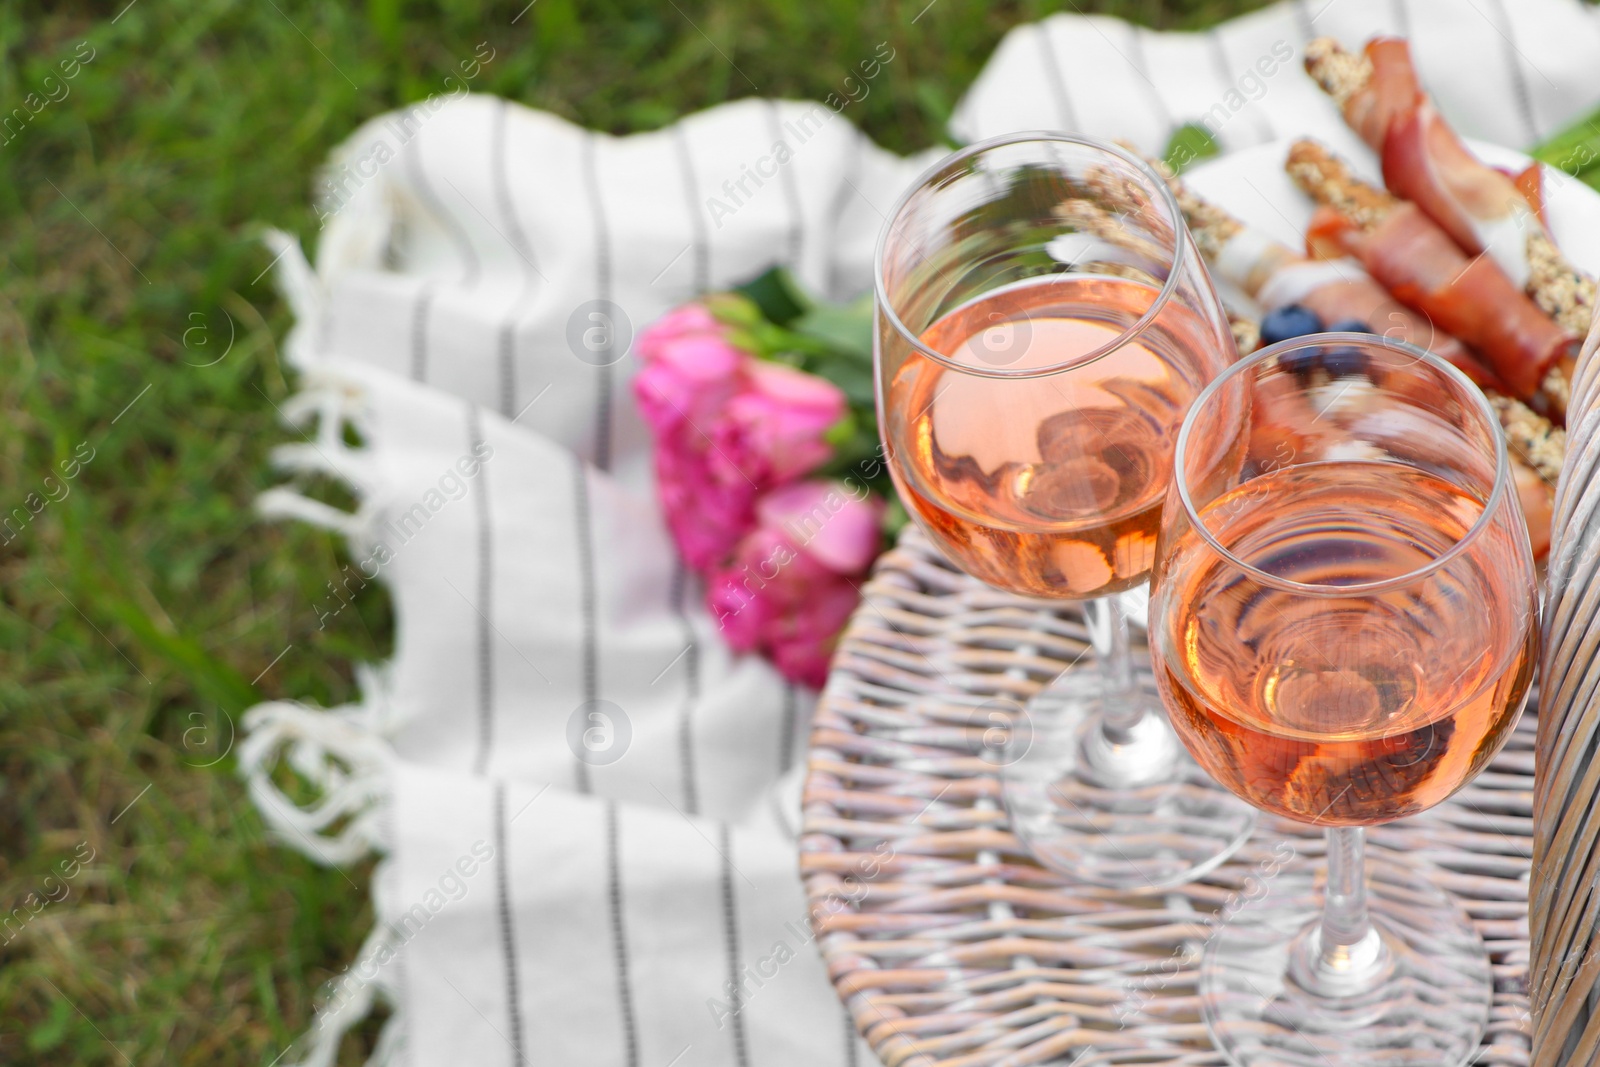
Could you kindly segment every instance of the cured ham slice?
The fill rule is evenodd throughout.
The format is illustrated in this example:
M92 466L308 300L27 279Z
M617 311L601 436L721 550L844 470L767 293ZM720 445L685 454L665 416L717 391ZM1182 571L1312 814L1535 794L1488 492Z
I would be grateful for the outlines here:
M1471 255L1489 251L1511 279L1523 286L1528 273L1524 239L1531 228L1540 226L1535 208L1510 176L1477 160L1438 112L1420 85L1404 39L1379 37L1369 42L1362 57L1351 56L1329 37L1311 42L1307 48L1306 69L1334 96L1352 129L1380 156L1386 186L1398 196L1416 204Z
M1513 176L1477 160L1435 107L1420 84L1405 40L1381 37L1370 40L1361 54L1348 52L1330 38L1315 39L1306 46L1306 69L1340 107L1347 123L1380 157L1386 187L1400 198L1413 202L1469 254L1489 253L1511 280L1575 337L1586 333L1596 302L1595 280L1573 267L1558 250L1544 222L1540 167L1536 164Z
M1456 365L1484 390L1500 421L1512 461L1515 484L1527 523L1536 560L1548 551L1555 487L1565 452L1565 431L1508 395L1498 377L1456 339L1435 328L1428 319L1397 303L1355 260L1318 261L1276 241L1192 192L1186 185L1156 164L1167 177L1195 243L1217 277L1225 279L1268 310L1294 302L1311 309L1326 323L1356 317L1387 336L1398 337L1427 348ZM1258 335L1254 323L1230 311L1241 353L1254 349ZM1277 454L1277 441L1257 442L1263 454ZM1344 389L1329 383L1335 397Z
M1396 298L1472 348L1516 396L1540 412L1558 420L1565 414L1566 390L1547 387L1553 371L1565 385L1576 338L1533 304L1488 256L1469 256L1417 205L1399 199L1354 177L1347 165L1314 141L1298 141L1291 149L1286 168L1293 179L1321 205L1307 234L1308 246L1323 255L1331 250L1358 258L1370 274Z
M1314 259L1248 226L1219 207L1200 198L1175 178L1168 179L1194 239L1215 275L1241 290L1267 311L1290 304L1298 304L1316 312L1325 324L1354 319L1367 323L1374 332L1426 348L1456 366L1481 387L1506 391L1498 376L1457 339L1396 300L1353 258Z

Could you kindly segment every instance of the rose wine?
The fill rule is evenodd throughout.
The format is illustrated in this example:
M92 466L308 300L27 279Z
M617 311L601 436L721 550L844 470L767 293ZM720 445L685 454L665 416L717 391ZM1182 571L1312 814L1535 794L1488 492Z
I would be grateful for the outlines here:
M1096 275L1055 275L998 290L945 314L921 335L925 345L977 373L964 373L912 352L890 385L889 440L903 443L891 466L902 497L915 517L967 572L999 588L1044 597L1088 598L1129 588L1143 579L1150 567L1177 430L1192 398L1231 358L1186 309L1170 303L1136 339L1096 357L1152 307L1160 290L1137 281ZM1034 377L995 377L994 373L1060 368Z
M1225 786L1263 810L1322 825L1368 825L1398 818L1437 804L1477 773L1503 744L1524 701L1537 656L1537 624L1525 609L1526 591L1508 587L1519 568L1500 564L1520 551L1510 530L1493 523L1459 554L1428 575L1387 591L1314 594L1271 585L1241 571L1188 529L1170 548L1155 595L1163 605L1177 605L1154 637L1158 675L1175 729L1202 765ZM1383 582L1424 569L1463 537L1483 512L1483 501L1432 474L1396 462L1313 462L1265 474L1216 499L1201 514L1207 528L1236 558L1277 579L1324 587Z

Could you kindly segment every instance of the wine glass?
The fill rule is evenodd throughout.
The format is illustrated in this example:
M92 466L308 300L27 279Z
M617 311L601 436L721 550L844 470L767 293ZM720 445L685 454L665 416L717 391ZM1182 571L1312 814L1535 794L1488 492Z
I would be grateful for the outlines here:
M1478 388L1443 360L1403 342L1362 334L1322 334L1276 344L1228 368L1195 402L1180 432L1152 582L1151 651L1159 687L1177 733L1199 762L1227 787L1266 812L1326 829L1326 879L1316 880L1310 864L1289 864L1223 913L1201 963L1202 1012L1214 1039L1237 1067L1328 1062L1344 1067L1456 1067L1477 1050L1492 994L1487 951L1459 905L1397 854L1377 855L1363 869L1364 829L1424 810L1449 796L1485 767L1509 735L1526 698L1538 651L1536 577L1530 545L1496 417Z
M1155 698L1136 683L1121 592L1143 585L1151 562L1177 429L1190 401L1236 355L1228 323L1166 184L1138 158L1112 145L1058 134L1026 133L976 143L935 165L901 198L881 234L876 263L876 363L880 427L891 474L910 514L951 562L1003 591L1084 604L1096 660L1065 672L1009 720L1004 748L994 751L1013 828L1042 864L1079 879L1136 891L1170 888L1220 863L1248 836L1256 814L1206 776L1175 741ZM1060 640L1043 620L1034 656Z

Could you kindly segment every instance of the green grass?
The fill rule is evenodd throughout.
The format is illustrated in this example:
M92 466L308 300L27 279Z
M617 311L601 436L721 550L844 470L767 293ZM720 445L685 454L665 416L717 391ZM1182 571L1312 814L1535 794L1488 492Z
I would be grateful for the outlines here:
M44 80L85 41L95 56L0 154L0 506L39 510L0 550L0 904L8 911L56 894L11 940L0 931L0 1061L9 1064L270 1064L309 1020L312 992L351 958L370 920L366 870L323 870L268 842L226 756L216 762L240 713L255 700L287 695L332 704L353 697L351 663L387 655L392 619L376 585L322 630L314 608L344 560L335 539L302 526L257 523L250 502L272 480L264 458L287 435L273 408L293 392L277 350L290 316L261 273L269 260L252 236L257 222L286 226L315 246L310 180L324 154L365 118L430 94L484 40L497 51L474 85L615 132L646 129L721 100L756 94L822 99L883 39L899 53L850 115L884 145L905 151L934 143L951 108L1006 28L1054 9L1041 2L860 4L859 0L600 0L580 8L570 0L509 2L310 4L289 0L22 4L0 0L0 107L55 89ZM1201 26L1256 0L1078 3L1158 26ZM359 1063L376 1030L370 1025L346 1043L342 1062ZM48 879L87 848L95 857L65 883Z

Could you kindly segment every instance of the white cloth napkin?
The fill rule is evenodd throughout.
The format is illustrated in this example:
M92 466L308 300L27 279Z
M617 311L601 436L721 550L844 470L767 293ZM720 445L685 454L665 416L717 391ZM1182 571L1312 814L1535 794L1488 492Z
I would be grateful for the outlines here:
M613 139L501 100L468 96L423 104L362 126L329 162L331 215L312 270L289 238L276 237L280 277L298 318L287 348L304 388L285 413L305 436L277 454L285 471L331 473L349 484L361 503L348 515L282 486L261 498L264 514L309 520L345 533L355 564L333 580L318 615L335 613L364 581L385 582L396 606L396 652L389 664L363 670L361 703L328 711L280 701L251 711L239 758L257 805L285 843L332 864L379 850L374 931L292 1061L331 1065L340 1035L382 997L394 1008L373 1062L418 1067L546 1062L654 1067L774 1067L872 1062L809 941L795 858L800 766L811 694L793 692L760 660L730 655L671 549L654 502L647 440L628 393L630 338L671 306L785 263L816 293L842 299L868 289L874 240L898 194L940 151L902 160L875 147L828 105L750 100L715 108L653 133ZM1177 125L1200 122L1228 149L1299 133L1351 144L1334 110L1299 68L1305 39L1328 32L1354 47L1377 31L1407 32L1430 91L1467 136L1527 146L1600 102L1600 21L1572 0L1311 0L1277 5L1200 34L1155 34L1112 19L1060 15L1009 33L958 109L952 130L965 140L1030 128L1065 128L1161 150ZM281 759L322 792L315 806L295 807L268 775Z
M1379 34L1406 36L1424 86L1461 135L1512 147L1529 147L1554 135L1600 105L1600 81L1593 76L1600 51L1600 13L1576 0L1293 0L1245 15L1198 33L1159 33L1103 16L1057 15L1008 33L954 113L951 131L964 142L1028 129L1065 129L1105 139L1131 140L1143 151L1161 153L1178 126L1203 125L1226 151L1287 137L1314 137L1340 145L1355 144L1329 100L1302 69L1304 42L1328 35L1355 49Z

